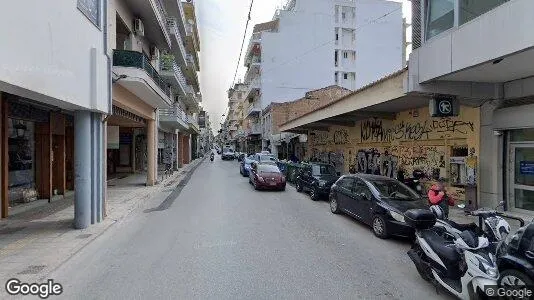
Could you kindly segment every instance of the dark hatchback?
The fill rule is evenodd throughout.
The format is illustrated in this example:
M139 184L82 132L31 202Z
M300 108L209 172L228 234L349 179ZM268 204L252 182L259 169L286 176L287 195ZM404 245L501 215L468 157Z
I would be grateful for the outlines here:
M414 230L404 222L404 212L410 209L428 209L427 201L414 191L402 183L394 179L382 176L365 174L352 174L343 176L333 185L330 194L330 208L333 213L344 213L363 222L371 227L375 235L380 238L386 238L391 235L407 237L412 237L414 234Z
M312 163L311 164L304 166L300 171L296 179L296 188L298 192L306 191L310 191L310 198L315 201L319 200L321 196L325 196L329 195L331 186L339 179L339 175L336 172L334 166L328 164Z

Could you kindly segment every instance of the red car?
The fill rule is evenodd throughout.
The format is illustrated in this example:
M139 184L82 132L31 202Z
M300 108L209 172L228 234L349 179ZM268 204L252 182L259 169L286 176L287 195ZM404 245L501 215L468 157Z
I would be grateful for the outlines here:
M268 189L285 190L286 186L286 179L279 169L275 164L265 163L259 164L254 162L251 167L249 174L249 182L253 185L256 190L263 189Z

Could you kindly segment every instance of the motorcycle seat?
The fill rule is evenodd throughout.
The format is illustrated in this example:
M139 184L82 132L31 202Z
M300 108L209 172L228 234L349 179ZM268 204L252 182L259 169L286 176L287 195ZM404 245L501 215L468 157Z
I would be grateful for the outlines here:
M451 226L452 227L460 231L465 231L467 230L472 231L476 231L477 227L478 226L474 223L464 224L460 224L448 219L446 220L442 220Z
M445 266L455 265L461 260L461 256L456 247L451 241L439 235L436 231L430 230L425 230L421 232L423 238L443 262Z

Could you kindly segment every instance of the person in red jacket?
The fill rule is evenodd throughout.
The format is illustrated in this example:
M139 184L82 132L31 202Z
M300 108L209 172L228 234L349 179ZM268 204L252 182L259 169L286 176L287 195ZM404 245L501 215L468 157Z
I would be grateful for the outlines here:
M449 206L454 206L454 200L447 195L444 185L440 180L436 184L432 185L428 193L428 197L431 205L439 205L442 209L444 213L444 218L447 219L449 212Z

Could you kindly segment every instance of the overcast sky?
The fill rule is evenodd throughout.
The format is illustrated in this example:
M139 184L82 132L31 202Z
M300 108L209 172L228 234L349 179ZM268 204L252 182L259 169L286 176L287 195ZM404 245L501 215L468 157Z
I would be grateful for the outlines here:
M226 112L228 100L227 92L233 81L249 7L251 0L197 0L195 2L201 43L200 48L200 80L202 96L202 105L208 112L212 126L217 131L220 127L220 123L224 120L221 115ZM284 4L288 0L255 0L252 8L251 19L248 28L245 41L245 50L254 24L270 21L276 9ZM403 2L403 13L410 20L410 8L408 0L391 0L397 2ZM241 59L236 81L244 76L245 70Z

